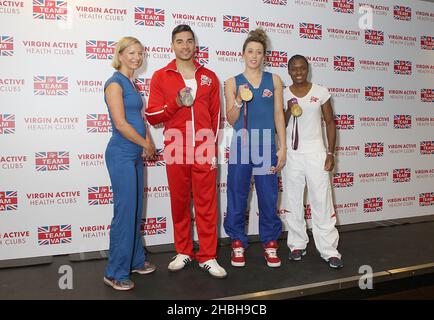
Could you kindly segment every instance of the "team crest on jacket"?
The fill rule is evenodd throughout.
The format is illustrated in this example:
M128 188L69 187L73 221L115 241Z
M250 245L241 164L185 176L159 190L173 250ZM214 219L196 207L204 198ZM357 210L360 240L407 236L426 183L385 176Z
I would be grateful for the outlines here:
M273 95L272 91L268 89L264 89L262 97L269 97L273 96Z
M205 75L201 75L201 86L206 85L210 86L212 82L212 80L208 77Z

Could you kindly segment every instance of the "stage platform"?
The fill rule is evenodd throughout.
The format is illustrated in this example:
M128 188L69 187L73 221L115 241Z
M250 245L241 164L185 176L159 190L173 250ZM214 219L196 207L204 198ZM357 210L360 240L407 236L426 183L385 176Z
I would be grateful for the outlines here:
M235 268L230 265L230 244L218 246L218 260L228 273L228 277L222 280L212 278L208 273L201 270L195 262L180 272L174 273L167 271L167 264L175 252L149 252L149 259L158 266L157 271L149 275L133 275L132 279L136 284L136 288L128 292L118 292L105 285L102 280L106 263L105 259L78 261L77 256L56 256L51 259L45 259L45 264L14 267L12 261L0 261L0 300L15 299L120 299L170 300L237 299L285 299L305 297L321 294L321 298L327 298L327 294L350 288L359 290L360 266L371 266L374 274L373 283L374 289L381 283L425 275L434 274L434 216L427 216L414 219L404 219L360 225L344 226L340 228L340 241L339 248L343 256L344 268L339 270L332 269L321 259L314 246L312 238L307 249L307 254L301 262L288 261L288 250L285 239L281 239L279 252L282 262L281 268L268 268L262 255L263 251L260 242L252 242L247 251L247 264L245 268ZM73 271L73 289L60 290L58 283L63 273L59 273L59 267L69 264ZM92 255L86 254L78 257L86 258Z

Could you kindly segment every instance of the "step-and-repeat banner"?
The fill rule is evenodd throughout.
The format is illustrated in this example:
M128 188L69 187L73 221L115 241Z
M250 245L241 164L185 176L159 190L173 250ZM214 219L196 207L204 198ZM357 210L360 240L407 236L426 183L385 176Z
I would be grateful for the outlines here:
M249 30L262 27L270 36L270 47L266 56L265 69L280 75L286 85L291 82L287 72L287 60L294 54L304 54L310 62L312 81L328 87L332 94L338 132L337 167L332 176L335 205L339 225L432 214L434 207L434 5L422 1L340 0L231 0L210 1L196 0L104 1L0 0L0 259L6 259L102 250L107 249L113 206L112 191L103 153L112 131L103 99L103 83L114 72L110 65L116 43L122 36L131 35L140 39L145 47L146 62L135 80L144 98L148 99L150 79L154 71L166 65L174 56L170 46L172 28L178 24L190 24L197 35L197 60L216 72L221 82L243 71L242 46ZM142 228L146 245L173 243L170 200L164 161L161 156L158 160L144 163L147 174ZM231 129L223 116L220 144L219 206L220 222L219 237L226 237L221 224L226 211L226 178ZM258 208L253 184L247 228L249 234L258 234ZM279 214L283 220L289 212L286 205L284 183L279 179ZM162 150L162 127L151 129L160 154ZM308 196L306 202L306 220L311 219Z

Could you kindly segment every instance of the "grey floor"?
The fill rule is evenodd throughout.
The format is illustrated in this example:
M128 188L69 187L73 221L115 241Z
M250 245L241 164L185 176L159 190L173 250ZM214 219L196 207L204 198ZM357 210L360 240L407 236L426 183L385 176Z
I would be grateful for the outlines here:
M425 222L354 231L341 232L339 249L343 255L345 266L341 271L332 269L318 256L312 240L309 245L307 255L300 263L287 260L289 251L284 240L280 241L279 255L282 259L282 267L271 269L266 266L260 243L252 243L247 251L247 264L245 268L235 268L230 266L230 246L219 247L219 261L228 272L228 278L221 280L212 278L194 263L181 272L173 273L167 271L167 265L174 252L149 254L149 259L158 266L158 271L149 275L133 275L132 279L136 284L136 288L128 292L118 292L104 285L102 281L106 260L96 260L77 262L71 262L68 256L56 256L51 264L25 267L0 269L0 299L128 299L197 300L222 298L244 294L321 282L359 275L359 266L370 265L374 272L434 262L434 222ZM59 285L60 274L59 268L65 265L71 266L73 273L73 289L60 290Z

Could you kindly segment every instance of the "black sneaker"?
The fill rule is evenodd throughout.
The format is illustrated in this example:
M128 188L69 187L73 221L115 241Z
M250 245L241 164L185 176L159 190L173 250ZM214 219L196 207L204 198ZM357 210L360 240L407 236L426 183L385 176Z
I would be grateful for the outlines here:
M306 250L304 249L295 249L291 251L289 255L289 260L299 261L303 259L301 258L306 255Z
M338 268L343 268L344 265L341 259L336 257L331 257L330 259L329 257L328 263L331 268L340 269Z

